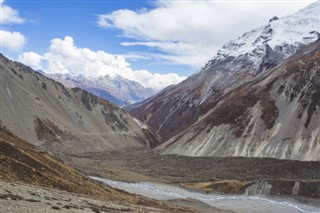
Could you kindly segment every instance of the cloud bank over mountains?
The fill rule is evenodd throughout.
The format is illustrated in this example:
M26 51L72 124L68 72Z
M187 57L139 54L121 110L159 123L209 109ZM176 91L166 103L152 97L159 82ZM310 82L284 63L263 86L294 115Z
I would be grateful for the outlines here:
M28 39L24 34L28 35L30 40L36 40L27 33L14 30L14 26L31 22L20 15L18 10L9 6L4 0L0 0L2 29L0 30L1 36L1 48L14 52L19 61L28 65L35 69L40 69L49 73L65 73L89 77L106 76L121 76L130 80L136 81L146 87L150 87L159 90L169 85L178 83L186 78L175 73L174 67L165 74L155 73L150 70L134 70L126 59L143 60L148 59L156 63L169 62L169 64L191 66L194 71L198 69L214 56L224 42L241 35L242 32L264 24L274 15L281 16L291 13L313 1L280 1L276 2L266 1L207 1L203 0L189 1L176 1L158 0L150 3L151 5L148 9L142 8L136 10L120 9L96 16L92 13L92 17L99 18L91 25L109 30L114 28L121 37L118 41L124 50L120 54L112 53L112 50L94 50L89 47L78 47L75 43L73 38L63 33L57 39L56 35L48 38L51 42L48 48L43 48L42 52L31 49L23 51ZM125 52L133 46L141 46L141 52Z
M94 51L88 48L77 47L74 43L73 37L65 36L65 38L56 38L52 39L48 52L39 54L31 51L27 52L23 52L19 55L18 60L23 63L37 70L42 70L48 73L55 73L81 75L88 77L108 76L115 77L118 75L127 79L135 81L139 83L145 87L160 90L172 84L176 84L185 79L186 77L177 75L176 73L169 73L165 74L153 73L147 70L133 70L130 65L126 60L124 56L115 54L108 53L102 50ZM4 0L0 0L1 18L2 27L0 31L1 41L1 47L14 52L20 52L27 43L27 38L21 32L9 30L13 25L26 23L26 19L20 16L19 11L5 4Z
M110 76L111 77L121 76L130 80L136 81L144 86L160 90L167 86L178 83L186 78L173 73L164 74L152 73L146 70L133 70L123 56L119 55L110 54L104 51L98 50L99 51L94 51L88 48L82 48L76 46L72 37L67 36L63 39L57 38L51 40L49 51L41 55L34 52L25 52L19 56L19 61L32 67L35 69L41 69L48 73L56 73L78 75L82 75L86 77Z
M149 9L142 8L136 11L125 9L116 10L110 13L102 14L98 15L97 25L106 29L116 29L120 31L120 35L129 39L121 43L124 46L146 46L162 52L162 54L157 54L158 58L163 59L178 64L188 65L199 68L215 55L218 49L227 41L235 38L239 36L244 32L267 23L269 19L276 15L280 17L290 14L307 5L312 1L243 1L238 0L214 1L199 0L187 1L175 1L160 0L153 2L153 8Z

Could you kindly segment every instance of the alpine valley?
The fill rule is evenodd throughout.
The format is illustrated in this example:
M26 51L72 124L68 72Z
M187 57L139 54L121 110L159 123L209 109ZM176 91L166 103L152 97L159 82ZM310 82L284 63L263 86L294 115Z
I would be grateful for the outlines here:
M0 60L0 212L80 212L165 212L182 213L187 212L231 213L320 212L320 0L290 15L283 17L272 17L265 25L245 33L241 36L224 44L218 52L197 72L178 84L169 86L161 91L145 87L138 83L117 75L95 77L67 74L49 74L13 60L1 53ZM84 52L94 57L94 51L84 48ZM38 55L43 58L49 58L51 54ZM119 14L126 13L131 10L120 10ZM122 46L135 46L129 42ZM57 39L51 43L63 40Z

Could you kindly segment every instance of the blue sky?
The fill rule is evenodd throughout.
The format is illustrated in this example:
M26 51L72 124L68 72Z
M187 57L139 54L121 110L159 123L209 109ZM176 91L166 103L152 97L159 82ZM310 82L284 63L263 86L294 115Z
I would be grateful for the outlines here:
M160 89L170 84L179 82L189 75L198 70L215 55L217 51L224 43L241 35L245 32L268 23L269 19L276 15L280 17L291 14L314 1L243 1L237 0L221 1L191 0L179 1L175 0L139 1L107 1L79 1L55 0L39 1L31 0L25 1L1 0L1 52L12 59L20 61L36 69L40 68L48 72L81 74L90 76L99 75L121 75L149 87Z
M98 27L96 23L98 14L109 13L116 10L125 8L132 10L141 10L141 8L152 8L152 5L146 1L57 1L9 1L4 2L9 6L18 10L21 16L27 20L24 24L14 25L6 27L23 33L27 37L27 42L24 48L24 52L31 51L39 53L45 52L48 48L51 39L56 38L63 38L66 36L72 36L77 46L82 47L87 47L93 50L104 50L107 52L115 54L128 54L132 52L148 51L149 48L141 46L133 46L124 48L120 43L124 40L119 30L113 29L108 30ZM133 69L145 69L160 73L175 72L182 74L189 74L194 71L193 67L154 60L142 60L128 59ZM13 58L17 58L18 52L8 51L3 48L3 52ZM155 49L153 52L157 52Z
M71 36L75 39L78 46L87 47L96 50L101 49L118 53L122 51L120 43L121 39L115 30L107 30L97 27L96 21L97 19L97 14L111 12L114 10L125 7L125 2L113 3L104 3L100 1L27 1L9 1L11 0L5 2L14 8L18 9L21 16L27 20L25 24L19 25L15 25L13 28L24 33L28 39L28 44L25 48L25 51L42 51L48 47L49 41L53 38L62 38L67 35ZM131 5L130 9L136 9L144 6L141 1L140 3Z

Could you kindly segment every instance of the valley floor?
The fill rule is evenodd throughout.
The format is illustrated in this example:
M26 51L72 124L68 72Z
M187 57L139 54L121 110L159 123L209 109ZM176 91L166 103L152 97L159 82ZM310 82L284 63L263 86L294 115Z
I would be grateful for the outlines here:
M316 204L320 196L320 162L306 162L265 158L252 158L232 157L228 158L202 157L192 157L172 155L159 155L143 149L127 150L98 153L88 153L64 157L63 160L89 175L102 177L107 179L131 182L157 182L175 185L190 189L202 191L208 193L239 194L248 193L248 187L258 182L267 182L273 186L268 192L271 195L289 196L294 197L302 202L314 202L311 200L316 199ZM300 185L299 192L295 194L293 189L298 181ZM250 193L265 193L258 189Z
M33 185L1 181L0 179L0 213L35 213L33 212L50 213L64 212L73 213L100 213L107 212L111 213L130 212L166 213L171 212L181 212L181 209L176 211L173 208L169 209L160 209L149 207L147 205L129 205L117 204L113 202L99 200L73 193L69 193L64 191L54 190L41 187L31 186ZM175 205L184 206L191 209L190 212L217 213L233 213L235 212L219 209L194 199L175 199L167 202L170 203ZM196 209L197 211L191 210L192 209Z

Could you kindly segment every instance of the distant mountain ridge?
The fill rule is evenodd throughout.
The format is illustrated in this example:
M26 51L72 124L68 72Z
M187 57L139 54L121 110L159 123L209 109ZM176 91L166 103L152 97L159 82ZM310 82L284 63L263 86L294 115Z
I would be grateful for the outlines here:
M106 99L119 106L123 106L131 104L142 101L154 95L157 91L151 88L146 88L137 82L129 80L120 76L111 77L107 76L93 77L86 77L82 75L58 74L44 74L47 76L55 80L60 82L66 86L70 88L74 87L78 87L83 89L102 98Z
M133 109L131 113L145 123L151 126L163 139L163 141L169 141L184 132L200 120L204 119L208 111L212 110L214 106L224 101L224 96L233 90L237 90L239 86L243 85L263 75L296 52L297 50L318 40L320 28L319 18L320 2L318 1L302 9L292 15L281 18L274 17L270 19L268 24L246 33L234 40L227 42L209 62L198 72L179 84L147 101ZM188 152L180 151L175 148L175 152L181 154L194 155ZM199 155L214 155L214 153L199 153ZM234 105L234 111L238 107L236 102ZM187 140L191 143L192 140ZM284 158L287 156L280 156Z

